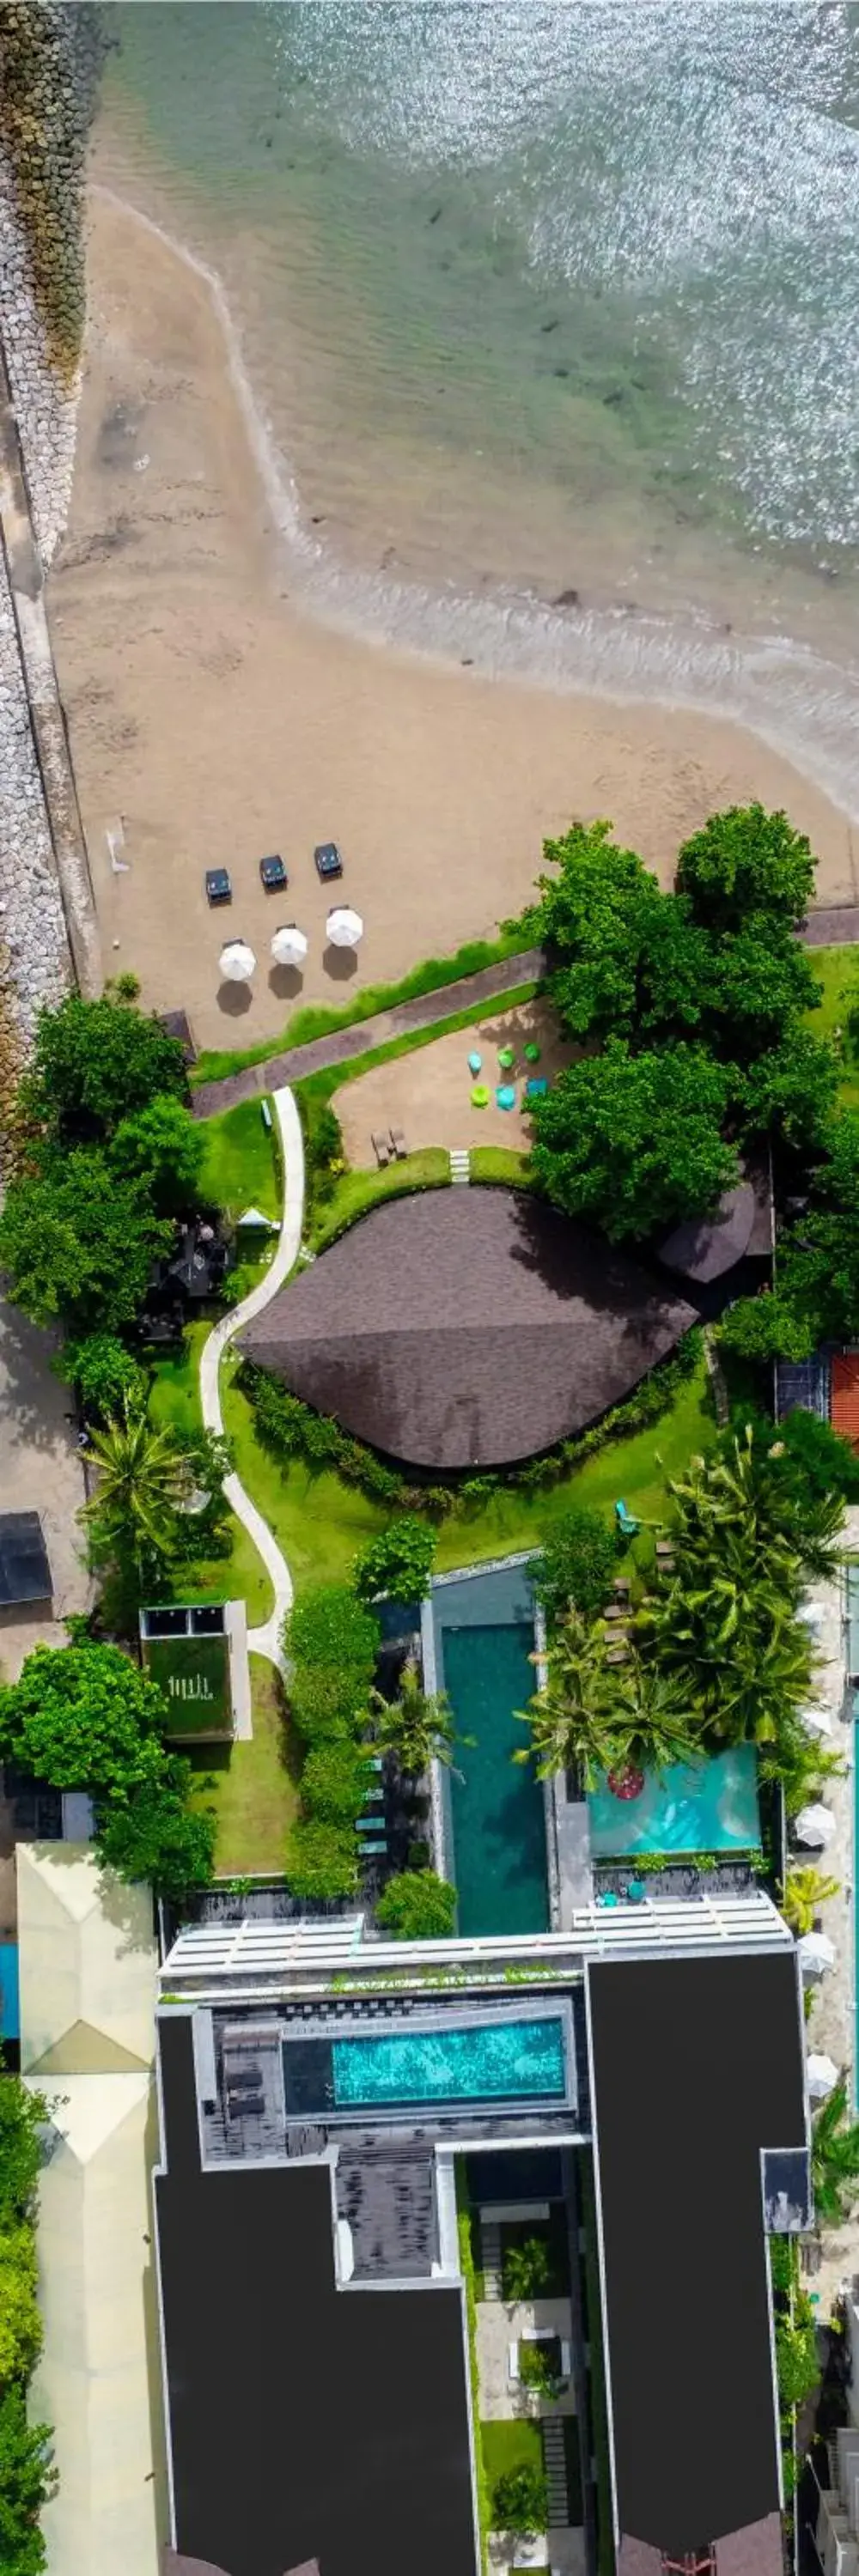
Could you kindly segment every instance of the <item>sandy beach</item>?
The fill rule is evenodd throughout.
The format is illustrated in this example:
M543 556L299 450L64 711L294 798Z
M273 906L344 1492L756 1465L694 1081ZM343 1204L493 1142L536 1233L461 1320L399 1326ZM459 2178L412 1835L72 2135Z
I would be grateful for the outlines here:
M70 525L49 579L49 614L98 900L107 973L133 967L150 1006L187 1008L199 1045L247 1045L278 1033L295 1003L295 977L270 968L269 939L281 920L298 920L311 942L299 999L343 1001L356 983L393 980L419 959L488 935L528 897L543 839L577 817L605 814L667 882L678 843L715 808L754 797L787 808L819 853L818 901L857 900L859 883L849 823L825 795L752 735L716 717L557 693L359 642L309 616L294 596L291 566L275 530L225 354L223 327L206 281L135 215L93 192L89 208L89 324ZM343 847L343 895L361 911L367 928L357 962L325 947L326 894L313 871L313 844L332 837ZM220 984L217 959L226 936L249 939L259 963L251 991ZM257 861L279 850L290 872L288 895L265 896ZM210 866L230 868L232 909L210 912L202 880ZM122 822L122 873L113 872L105 834Z

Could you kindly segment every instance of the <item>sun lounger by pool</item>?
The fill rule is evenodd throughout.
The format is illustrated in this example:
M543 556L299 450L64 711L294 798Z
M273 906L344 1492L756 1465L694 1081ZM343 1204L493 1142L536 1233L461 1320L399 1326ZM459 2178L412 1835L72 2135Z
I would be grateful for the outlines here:
M385 1167L393 1158L393 1151L389 1134L378 1132L372 1134L371 1140L378 1164Z
M525 1084L525 1100L532 1100L545 1096L548 1090L548 1080L544 1077L530 1077Z
M407 1155L408 1150L404 1132L399 1128L391 1127L390 1136L393 1153L398 1159L404 1159Z
M488 1107L490 1100L490 1094L487 1086L480 1084L472 1087L471 1098L471 1105L479 1109Z
M516 1094L514 1085L502 1084L496 1088L496 1101L499 1108L506 1111L514 1110L516 1103Z

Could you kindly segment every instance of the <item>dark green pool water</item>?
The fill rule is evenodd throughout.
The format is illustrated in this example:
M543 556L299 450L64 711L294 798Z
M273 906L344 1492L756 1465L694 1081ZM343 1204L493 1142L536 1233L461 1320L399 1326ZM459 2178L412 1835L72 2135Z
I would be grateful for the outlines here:
M536 1683L529 1657L534 1642L531 1623L443 1628L444 1681L459 1732L477 1740L458 1754L464 1781L451 1780L455 1875L459 1900L459 1930L462 1935L543 1932L549 1925L543 1793L530 1768L514 1766L510 1755L529 1740L513 1711L525 1709Z

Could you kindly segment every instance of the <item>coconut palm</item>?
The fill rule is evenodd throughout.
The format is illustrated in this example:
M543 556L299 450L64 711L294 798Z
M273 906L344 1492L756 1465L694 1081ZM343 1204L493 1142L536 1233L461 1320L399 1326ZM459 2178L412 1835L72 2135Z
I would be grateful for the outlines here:
M389 1702L378 1692L372 1692L370 1702L376 1738L381 1745L393 1752L402 1771L417 1777L423 1776L435 1761L453 1769L455 1747L474 1741L457 1734L446 1693L424 1693L418 1659L410 1654L403 1667L397 1700Z
M177 1513L189 1492L189 1463L172 1429L153 1427L141 1405L126 1401L121 1414L109 1418L103 1428L90 1431L88 1452L98 1469L98 1490L83 1509L98 1546L130 1554L140 1568L145 1554L160 1557L169 1554Z
M859 2123L850 2117L847 2081L844 2074L815 2115L812 2125L812 2177L816 2214L827 2225L838 2226L846 2220L859 2192Z
M781 1910L791 1930L800 1937L812 1930L822 1905L839 1893L839 1883L835 1878L825 1876L812 1865L790 1868L782 1894Z

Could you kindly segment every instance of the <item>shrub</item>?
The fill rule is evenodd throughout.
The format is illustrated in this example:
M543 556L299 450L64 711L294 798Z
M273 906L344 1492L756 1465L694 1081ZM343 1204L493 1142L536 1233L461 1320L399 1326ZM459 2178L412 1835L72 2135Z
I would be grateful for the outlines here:
M492 2520L494 2529L514 2531L524 2535L535 2536L546 2529L548 2512L545 2473L538 2465L525 2463L503 2473L495 2482L492 2498ZM539 2348L520 2346L521 2358L530 2349Z
M352 1830L314 1818L294 1823L288 1836L285 1865L288 1887L297 1898L308 1901L334 1900L354 1895L358 1882L356 1838Z
M356 1588L360 1598L368 1603L380 1595L405 1605L420 1602L428 1592L435 1549L435 1532L414 1514L406 1514L392 1521L386 1529L361 1552L356 1565Z
M98 1333L67 1349L64 1355L64 1374L76 1387L85 1412L101 1420L122 1413L124 1405L145 1404L147 1392L146 1373L127 1346L115 1335Z
M456 1889L427 1868L409 1870L390 1880L376 1907L376 1922L396 1938L414 1940L447 1938L453 1930L456 1907Z
M569 1510L555 1522L543 1542L540 1555L528 1567L534 1590L550 1621L571 1604L589 1619L597 1617L606 1605L618 1552L617 1530L597 1512L581 1507Z
M295 1604L286 1621L286 1651L296 1665L336 1667L372 1681L380 1639L379 1622L359 1603L349 1585L333 1583L314 1586Z
M326 1822L347 1824L354 1823L362 1807L370 1774L368 1765L349 1736L343 1736L317 1744L306 1756L301 1777L301 1797L304 1811Z

